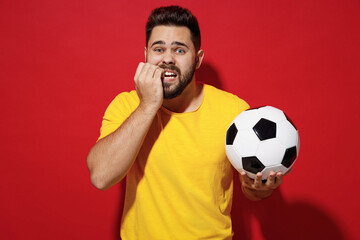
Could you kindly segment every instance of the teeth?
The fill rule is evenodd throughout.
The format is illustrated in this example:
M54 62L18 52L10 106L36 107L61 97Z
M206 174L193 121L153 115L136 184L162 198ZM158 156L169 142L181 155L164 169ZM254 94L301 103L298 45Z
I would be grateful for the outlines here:
M169 77L175 77L176 75L176 74L169 72L165 72L164 76Z

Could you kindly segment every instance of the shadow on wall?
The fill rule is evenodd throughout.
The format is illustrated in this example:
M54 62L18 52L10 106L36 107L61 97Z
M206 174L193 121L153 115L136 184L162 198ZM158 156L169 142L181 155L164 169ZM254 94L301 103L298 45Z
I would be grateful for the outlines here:
M268 199L258 202L254 202L247 199L242 195L239 179L236 172L234 175L234 197L232 211L233 229L235 234L233 240L245 240L266 239L286 240L290 239L295 240L314 239L341 240L345 238L340 228L334 220L325 212L317 207L305 202L286 203L281 193L281 188L277 191ZM222 90L222 83L219 75L215 68L208 62L203 62L200 68L196 73L196 78L198 81L212 85ZM256 228L251 225L254 219L260 225Z
M217 71L215 69L211 64L205 61L206 62L203 62L201 66L196 72L196 80L202 82L216 87L220 89L222 89L221 79L220 78Z
M234 236L234 240L252 240L260 238L255 236L262 236L261 239L292 240L316 239L337 240L341 240L345 238L340 228L334 220L325 212L317 207L305 202L286 203L281 193L281 189L275 191L273 195L269 198L260 202L254 202L247 199L242 194L239 180L235 176L234 183L234 199L232 213ZM251 218L258 222L258 230L255 230L251 223ZM254 230L259 232L254 232Z

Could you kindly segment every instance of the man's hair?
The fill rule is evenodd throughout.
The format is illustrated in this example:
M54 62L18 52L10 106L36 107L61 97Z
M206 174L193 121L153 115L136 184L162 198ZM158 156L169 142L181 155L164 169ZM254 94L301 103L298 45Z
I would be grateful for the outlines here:
M150 36L154 27L161 25L166 26L182 26L186 27L190 30L191 34L191 39L195 47L195 50L198 51L201 45L201 39L199 26L196 17L187 9L183 8L179 6L168 6L166 7L162 7L154 9L151 13L148 19L146 26L146 46L147 46Z

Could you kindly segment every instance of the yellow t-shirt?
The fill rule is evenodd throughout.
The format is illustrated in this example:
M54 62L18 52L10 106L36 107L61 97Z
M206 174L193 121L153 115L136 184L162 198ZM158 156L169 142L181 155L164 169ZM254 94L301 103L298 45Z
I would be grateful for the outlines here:
M123 240L143 239L148 240L158 239L171 240L179 239L183 240L200 239L232 239L232 230L230 213L233 191L233 171L230 163L226 157L225 148L225 137L228 126L237 115L249 107L247 103L234 95L217 89L209 85L204 85L204 99L198 109L192 112L182 113L173 113L164 108L159 110L145 139L137 158L126 177L126 193L124 211L121 226L121 235ZM129 93L121 93L111 103L105 113L101 129L101 139L117 129L124 120L135 110L140 102L135 90Z

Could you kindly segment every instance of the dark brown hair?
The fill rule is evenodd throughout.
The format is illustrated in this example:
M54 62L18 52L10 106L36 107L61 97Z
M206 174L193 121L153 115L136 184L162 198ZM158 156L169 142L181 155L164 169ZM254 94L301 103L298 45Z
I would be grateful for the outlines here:
M152 32L153 28L160 25L169 26L185 26L190 30L191 34L191 39L195 47L195 50L198 51L201 45L201 39L199 26L196 17L187 9L183 8L179 6L169 6L165 7L155 8L151 13L146 24L146 47Z

